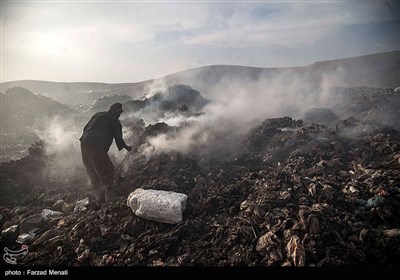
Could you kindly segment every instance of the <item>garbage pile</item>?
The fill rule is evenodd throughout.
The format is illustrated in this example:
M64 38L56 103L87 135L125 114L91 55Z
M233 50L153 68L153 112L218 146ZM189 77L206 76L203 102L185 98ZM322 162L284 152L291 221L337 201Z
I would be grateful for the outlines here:
M33 163L46 161L43 154L2 165L2 184L7 181L8 191L12 188L30 191L28 200L24 191L16 192L22 197L18 201L11 197L2 200L1 214L2 242L10 249L16 250L27 244L29 252L17 260L19 265L75 266L328 266L370 265L375 266L388 266L400 263L400 132L390 127L351 117L337 122L337 126L333 129L317 123L307 123L287 117L266 120L250 130L241 143L241 150L220 161L206 163L195 156L176 153L160 153L148 158L132 155L127 163L130 171L120 178L118 190L120 200L99 206L91 202L90 193L79 184L49 185L45 178L38 177L40 166ZM179 192L185 195L185 209L178 223L159 222L134 215L127 203L128 197L135 189ZM164 123L141 130L143 134L137 136L138 141L144 143L147 134L153 136L159 131L170 131ZM37 169L30 175L24 170L26 176L36 176L35 186L29 187L27 181L18 181L21 166Z

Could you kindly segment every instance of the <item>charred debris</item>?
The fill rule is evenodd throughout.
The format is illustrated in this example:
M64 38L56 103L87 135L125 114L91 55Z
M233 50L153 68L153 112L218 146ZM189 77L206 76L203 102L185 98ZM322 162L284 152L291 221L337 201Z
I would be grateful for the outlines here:
M158 153L146 158L137 151L150 138L160 134L174 134L179 128L160 123L146 126L143 121L130 123L137 150L118 164L120 201L97 206L90 202L83 207L76 208L77 202L90 195L84 172L80 170L67 171L56 180L48 174L53 158L43 153L46 143L38 142L29 149L29 155L22 159L1 164L1 210L2 242L11 249L20 248L22 244L28 245L29 253L17 262L21 265L80 266L338 266L360 265L389 266L400 263L400 133L395 125L384 125L379 122L380 110L379 103L388 98L389 110L399 110L399 94L389 90L363 91L359 89L348 98L354 103L347 103L334 112L329 109L318 109L308 112L303 121L285 117L267 119L252 128L238 141L240 148L231 153L207 153L200 151L185 154L176 152ZM135 217L126 203L127 196L136 188L165 190L185 193L188 197L182 223L175 225L154 222ZM43 209L53 210L43 215Z

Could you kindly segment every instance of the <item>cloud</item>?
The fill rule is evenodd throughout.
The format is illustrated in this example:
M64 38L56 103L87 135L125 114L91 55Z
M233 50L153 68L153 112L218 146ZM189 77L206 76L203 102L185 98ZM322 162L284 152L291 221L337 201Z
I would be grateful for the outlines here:
M291 66L291 62L300 60L297 56L308 63L321 59L317 54L330 53L337 48L334 42L351 25L376 23L399 18L400 5L393 1L295 2L291 1L243 2L138 2L88 2L9 1L2 3L2 58L3 80L39 79L71 81L130 82L156 78L189 68L212 64L233 64L272 67L278 65ZM369 41L381 41L381 32L357 33L352 42L354 56L377 52L383 49L393 49L392 44L372 47ZM329 50L322 43L334 40ZM390 38L395 36L392 31Z
M309 44L321 37L331 29L340 26L393 19L395 15L385 3L351 1L351 3L331 2L326 3L314 2L299 3L295 2L233 3L228 6L223 3L143 3L139 2L123 3L53 3L43 2L8 4L4 15L6 19L3 25L6 45L24 37L33 37L31 41L36 41L31 47L48 51L44 46L51 45L49 38L54 37L54 41L63 43L64 48L69 44L74 44L73 48L83 48L87 45L95 47L109 46L127 43L131 45L144 41L153 41L155 47L158 34L177 32L176 37L170 40L183 40L183 43L191 45L228 45L234 47L261 45L281 44L286 45Z
M281 29L277 30L273 29L259 29L259 28L251 30L248 29L230 30L221 31L203 35L188 39L184 42L189 45L206 45L211 46L244 48L249 47L280 46L294 47L311 45L328 33L333 29L330 28L317 27L313 28L294 28L285 30Z
M390 10L386 4L371 2L356 2L352 1L351 3L332 2L324 3L262 3L250 4L243 9L233 9L228 18L223 19L216 17L210 19L209 26L220 26L220 28L210 29L209 32L203 32L199 34L190 34L184 37L184 43L189 45L225 46L242 48L247 47L258 47L279 45L295 47L314 44L315 42L342 27L350 25L384 21L396 18L396 13ZM225 20L227 24L217 24L217 20Z

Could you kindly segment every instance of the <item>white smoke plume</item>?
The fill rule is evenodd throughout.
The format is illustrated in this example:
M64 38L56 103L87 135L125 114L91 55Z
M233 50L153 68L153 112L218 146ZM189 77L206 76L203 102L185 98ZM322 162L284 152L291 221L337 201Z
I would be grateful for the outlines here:
M82 132L82 128L78 126L75 120L67 118L60 116L56 116L49 120L43 131L37 131L37 133L46 143L46 147L45 151L47 155L52 155L56 153L67 153L73 150L76 150L79 146L79 137Z
M149 98L153 96L155 94L159 92L163 92L168 88L168 84L167 86L165 79L161 78L156 80L150 84L146 85L145 90L144 88L145 95L144 93L144 98Z
M45 121L43 126L39 129L35 129L40 139L44 140L44 152L47 157L46 166L46 175L58 182L62 180L66 181L73 180L75 177L80 175L84 169L81 157L80 148L80 143L79 138L82 132L82 128L81 123L78 119L71 116L56 116Z
M333 102L329 92L331 87L341 84L342 76L341 70L337 68L336 74L324 75L317 91L311 88L308 82L303 79L298 78L292 73L281 74L273 77L266 77L255 80L243 79L239 81L230 79L222 80L218 84L208 91L207 97L213 100L204 110L205 114L198 117L192 117L188 119L183 116L173 116L151 121L165 122L170 125L178 126L190 122L174 135L161 134L148 140L149 141L138 150L148 157L155 153L176 151L175 152L189 153L194 149L217 147L226 148L238 145L237 139L265 119L288 116L297 119L302 118L305 111L315 107L324 107Z

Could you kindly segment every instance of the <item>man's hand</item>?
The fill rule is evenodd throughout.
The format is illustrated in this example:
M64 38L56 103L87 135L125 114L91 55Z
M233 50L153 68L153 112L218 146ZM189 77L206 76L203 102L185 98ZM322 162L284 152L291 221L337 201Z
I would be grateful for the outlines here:
M132 150L132 146L130 146L126 145L125 148L127 151L131 151Z

